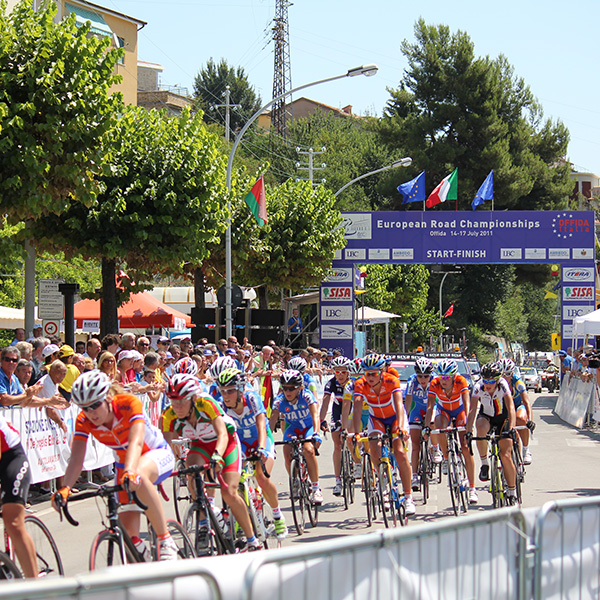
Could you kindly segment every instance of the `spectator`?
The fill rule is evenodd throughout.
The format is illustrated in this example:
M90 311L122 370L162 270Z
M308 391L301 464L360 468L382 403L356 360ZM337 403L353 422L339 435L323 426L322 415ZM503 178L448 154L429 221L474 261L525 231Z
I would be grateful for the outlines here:
M144 336L142 336L137 340L136 347L137 352L144 356L148 353L150 346L150 342L148 338Z
M31 343L35 338L42 337L43 335L43 330L42 325L36 323L33 327L32 332L32 336L25 341L27 341Z
M63 379L59 386L59 392L64 396L66 400L70 401L72 385L79 376L81 371L73 364L73 360L75 353L73 349L70 345L64 344L59 351L59 359L66 365L67 371L66 375Z
M135 350L131 352L135 355L132 358L132 368L135 376L135 380L138 384L141 381L144 368L144 355Z
M120 348L120 338L118 334L108 334L102 339L101 344L101 349L110 352L114 357Z
M19 341L15 346L19 352L22 359L26 359L28 361L32 360L33 346L31 343L24 341Z
M177 360L179 360L181 356L181 352L180 348L177 344L173 344L170 351L171 357L173 360L173 362L177 362ZM169 354L170 353L167 353L167 358Z
M179 346L180 350L180 358L182 357L189 356L190 353L192 349L192 344L191 339L190 337L186 337L182 339L181 338Z
M104 373L113 381L117 381L117 369L115 356L109 351L103 351L98 358L97 365L97 369Z
M18 328L14 330L14 334L15 336L13 340L10 345L13 346L17 344L17 343L21 341L25 341L26 337L25 330L22 328Z
M229 348L237 349L239 347L239 343L238 342L237 337L232 335L227 338L228 349Z
M302 339L301 333L303 326L301 318L299 314L299 309L296 307L292 309L292 315L288 321L288 331L290 338L289 345L293 348L300 348Z
M33 369L32 378L29 383L30 386L40 379L44 373L43 368L44 359L43 358L43 350L47 343L46 339L38 337L31 342L33 348L31 361Z
M84 371L82 372L87 372L95 369L94 361L89 357L85 357L83 358L84 362Z
M117 381L123 385L129 387L132 383L136 381L135 374L133 370L133 361L134 355L131 350L122 350L117 357Z
M75 353L78 354L84 354L86 347L86 342L84 341L77 341L75 345Z
M32 376L33 370L33 366L30 361L22 358L18 361L15 373L15 375L24 390L26 390L28 386Z
M88 357L93 361L95 365L99 355L102 350L102 345L100 341L96 338L90 338L87 342L86 347L86 351L83 358Z
M135 334L130 332L122 334L120 346L122 350L133 350L135 347Z
M84 372L85 372L85 360L82 354L76 352L73 356L73 365L78 368L80 374ZM93 362L92 360L92 364L93 366Z
M43 367L42 374L45 375L51 363L58 358L59 353L60 349L58 345L51 343L44 347L42 354L44 361Z
M169 349L171 343L168 337L163 336L158 338L157 343L157 350L161 350L165 352Z
M224 356L226 351L228 347L228 344L226 339L219 339L217 343L217 347L218 355L220 356Z

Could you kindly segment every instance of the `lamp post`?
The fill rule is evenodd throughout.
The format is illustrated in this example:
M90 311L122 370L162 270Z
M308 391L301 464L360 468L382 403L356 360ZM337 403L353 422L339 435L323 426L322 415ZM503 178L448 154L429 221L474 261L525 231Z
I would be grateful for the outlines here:
M409 167L412 163L412 157L406 157L394 162L390 165L377 169L361 175L353 179L340 188L334 195L336 197L349 186L358 181L369 176L391 169L401 167Z
M461 273L459 271L449 271L445 272L440 284L439 295L439 307L440 323L442 330L440 333L440 351L443 351L443 318L442 295L443 285L446 278L449 274Z
M376 74L378 70L377 64L368 64L356 68L350 69L345 73L340 75L312 82L292 89L274 98L268 103L255 112L245 124L236 137L229 155L226 177L228 194L227 205L229 216L227 221L226 238L226 296L225 300L226 316L226 337L232 336L233 326L232 293L232 276L231 215L231 181L234 156L243 136L249 127L260 115L264 111L283 98L306 88L348 77L353 77L361 75L372 76Z

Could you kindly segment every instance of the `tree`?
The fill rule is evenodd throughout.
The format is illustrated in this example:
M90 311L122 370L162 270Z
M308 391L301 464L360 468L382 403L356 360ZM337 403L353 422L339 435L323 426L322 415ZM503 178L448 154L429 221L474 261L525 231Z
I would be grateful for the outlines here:
M447 26L429 26L421 18L415 25L415 44L405 40L402 44L402 51L408 61L408 68L398 90L390 90L391 96L378 129L384 141L393 149L400 148L414 159L414 173L426 169L428 189L432 188L455 167L459 170L459 208L468 209L478 188L490 170L494 168L495 208L526 209L554 208L565 200L572 188L566 163L560 160L566 154L569 136L566 127L560 122L544 121L541 107L522 78L515 76L513 68L502 55L495 59L475 57L474 45L465 32L451 33Z
M256 93L250 83L244 69L240 67L235 68L231 66L223 59L217 64L211 57L194 79L194 104L196 108L204 112L204 118L206 122L217 122L225 125L225 109L210 110L211 106L218 104L223 104L225 99L223 95L228 84L230 88L230 104L241 104L241 109L230 111L230 127L233 132L238 131L245 123L262 105L261 99Z
M225 158L219 151L220 139L206 131L200 113L193 116L186 110L179 118L167 118L164 113L128 107L112 130L107 134L106 144L110 151L111 173L100 178L104 191L89 209L75 203L60 217L50 215L34 222L33 232L41 246L54 250L63 249L68 253L102 260L103 315L102 332L116 331L117 290L115 285L116 267L125 265L133 283L143 282L156 272L185 273L192 266L200 265L208 255L207 245L213 242L225 228L226 218ZM111 318L104 321L105 313Z
M0 211L13 223L51 213L61 213L76 201L89 205L99 190L99 182L96 178L103 166L102 138L113 123L122 102L120 95L110 93L110 86L120 79L113 72L122 50L109 50L109 40L89 35L89 26L76 27L74 14L55 25L56 4L52 2L43 3L38 12L34 12L30 1L24 0L8 15L4 0L0 5Z

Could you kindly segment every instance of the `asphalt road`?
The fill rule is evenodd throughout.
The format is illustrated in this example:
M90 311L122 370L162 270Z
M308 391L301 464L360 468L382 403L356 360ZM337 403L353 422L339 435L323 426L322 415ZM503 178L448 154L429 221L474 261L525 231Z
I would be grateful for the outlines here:
M564 423L551 413L558 394L531 394L537 427L530 446L533 456L533 464L528 467L524 489L524 507L535 507L551 500L594 495L600 493L600 471L597 466L600 449L600 432L585 430L580 431ZM324 502L319 512L319 522L317 528L307 528L301 537L294 530L288 495L288 481L282 458L277 460L272 478L279 488L281 504L291 532L283 546L329 539L334 537L362 533L383 528L382 520L377 521L368 529L366 521L366 512L362 493L357 485L354 505L344 511L343 499L333 496L332 491L335 482L331 457L333 446L330 437L323 444L319 461ZM65 522L60 522L57 514L46 501L33 506L33 512L42 518L56 539L67 574L71 575L87 571L89 551L93 537L101 528L101 520L105 515L103 505L97 505L95 499L72 504L72 514L81 522L77 529ZM440 484L431 486L428 504L424 505L419 491L414 494L418 512L408 522L432 522L445 518L454 518L445 477ZM491 510L491 497L484 485L478 483L479 505L470 508L470 512ZM168 516L174 516L170 503L167 508ZM479 472L479 463L476 457L476 471Z

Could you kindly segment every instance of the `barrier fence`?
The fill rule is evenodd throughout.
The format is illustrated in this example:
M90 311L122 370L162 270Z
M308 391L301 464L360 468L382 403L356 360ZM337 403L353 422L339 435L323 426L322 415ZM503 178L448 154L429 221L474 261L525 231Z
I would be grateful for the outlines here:
M584 382L579 377L571 376L567 374L564 378L561 387L556 405L554 411L556 415L566 422L576 427L581 428L585 425L589 417L593 417L596 421L600 420L600 410L598 388L596 381Z

